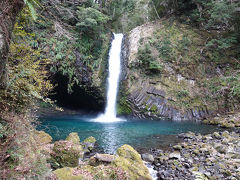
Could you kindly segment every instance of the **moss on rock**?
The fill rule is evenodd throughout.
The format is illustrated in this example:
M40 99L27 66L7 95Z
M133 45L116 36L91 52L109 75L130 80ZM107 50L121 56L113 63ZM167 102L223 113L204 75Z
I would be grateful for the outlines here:
M67 136L66 141L70 141L75 144L80 144L80 139L78 135L79 134L75 132L71 132L73 133L70 133L68 137Z
M48 144L52 142L52 137L50 135L43 131L36 131L35 133L37 136L38 140L40 143L41 144Z
M87 138L83 141L84 150L87 151L92 151L94 148L96 141L97 140L93 137L91 136Z
M96 143L96 139L93 137L91 136L87 138L82 142L87 143Z
M117 114L120 115L128 115L132 114L132 110L130 104L128 102L126 97L122 97L119 101L119 102L117 106Z
M118 179L125 180L129 179L126 172L120 168L111 166L111 165L108 166L100 165L96 167L95 167L87 165L86 166L74 168L62 168L55 171L54 172L59 180L89 180L93 179L102 180L109 180Z
M53 168L70 167L74 167L78 166L78 164L79 158L83 158L83 156L84 154L82 145L72 143L71 141L58 141L54 143L53 152L51 155L51 163L53 167Z
M116 159L111 163L114 165L118 167L120 167L128 173L130 177L130 179L141 179L139 178L146 179L152 179L147 168L144 164L139 153L130 146L128 145L124 145L118 149Z
M54 171L54 175L55 173L57 177L59 180L78 180L87 179L85 178L80 174L78 175L74 175L73 172L74 169L72 168L66 167L64 168L58 169Z

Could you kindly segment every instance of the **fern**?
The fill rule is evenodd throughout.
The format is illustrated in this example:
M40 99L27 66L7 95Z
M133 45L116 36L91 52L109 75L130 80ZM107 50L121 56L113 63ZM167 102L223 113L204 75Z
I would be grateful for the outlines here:
M36 20L37 18L37 14L34 6L40 6L40 3L36 0L24 0L25 5L26 4L30 11L30 13L33 19Z

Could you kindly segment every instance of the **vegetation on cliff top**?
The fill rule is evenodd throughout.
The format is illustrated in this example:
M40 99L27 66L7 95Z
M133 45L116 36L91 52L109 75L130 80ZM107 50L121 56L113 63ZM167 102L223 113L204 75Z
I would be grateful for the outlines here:
M153 1L159 17L165 17L164 13L169 14L173 13L170 18L165 18L155 24L154 31L149 37L140 39L136 60L128 65L133 73L136 70L142 71L138 75L143 79L149 80L161 89L166 91L169 102L181 110L185 111L197 107L203 107L207 106L211 110L219 110L230 111L238 108L240 98L239 83L239 75L238 71L239 67L239 36L239 2L217 1L212 0L208 2L202 1L191 1L185 2L181 1L160 3L157 1ZM134 84L134 77L130 77L132 84ZM138 81L138 77L135 81Z

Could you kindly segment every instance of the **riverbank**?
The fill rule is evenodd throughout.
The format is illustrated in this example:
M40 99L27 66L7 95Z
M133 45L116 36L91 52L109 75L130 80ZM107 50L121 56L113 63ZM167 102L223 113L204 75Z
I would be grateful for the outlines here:
M198 178L205 179L240 179L240 131L239 131L228 132L230 131L216 132L212 134L205 135L195 134L191 132L179 135L178 137L183 139L183 142L176 145L171 148L171 150L165 151L159 150L154 159L154 169L158 171L158 179L194 179Z
M155 170L158 171L158 179L194 179L198 178L203 179L240 179L240 113L238 112L217 116L203 121L203 123L218 126L227 129L223 129L210 134L204 135L199 134L191 132L180 134L178 136L183 142L177 144L166 150L161 149L155 150L154 155L154 160L153 165Z
M216 117L210 118L209 118L203 121L203 123L207 124L216 125L221 126L219 127L230 128L240 128L240 112L230 112L228 113L227 113L223 115L219 115L219 113Z
M152 165L157 172L158 179L194 179L198 178L207 179L239 179L240 169L240 130L237 128L239 113L230 114L219 117L218 118L223 120L217 121L217 118L214 118L216 121L214 125L224 127L220 124L224 121L230 122L234 119L236 123L233 128L223 128L215 129L216 132L212 131L207 134L202 134L190 132L178 134L174 139L174 142L167 145L161 144L159 141L159 146L153 149L149 147L143 148L136 148L137 152L141 154L142 160L147 161ZM83 161L85 165L89 163L91 159L96 156L97 153L101 154L104 152L97 149L91 153L86 153ZM72 171L79 171L82 166L77 166L70 170ZM157 136L151 136L151 138L160 138ZM107 157L112 157L112 155L108 153ZM47 146L52 148L55 146L53 145ZM87 171L94 171L84 169ZM105 155L103 159L104 162Z
M140 155L136 155L139 158L131 160L131 163L134 164L146 161L153 166L155 171L157 171L157 179L194 179L198 178L205 179L240 179L240 129L231 132L226 130L221 132L215 132L211 134L203 135L190 132L179 134L177 137L182 141L177 144L166 149L158 149L150 153L149 152L141 152L141 159L139 159ZM46 143L42 146L41 150L49 157L49 161L53 169L57 168L58 170L54 171L58 178L65 180L69 178L61 175L66 174L73 176L71 177L80 176L86 178L94 176L96 172L100 177L104 179L104 173L108 173L106 177L111 179L111 173L115 174L118 178L128 171L123 178L128 179L137 175L138 177L142 169L146 169L146 167L141 165L137 172L133 165L126 166L125 161L129 161L129 156L126 154L130 153L132 158L136 152L131 146L124 146L118 149L115 155L109 154L104 154L96 151L96 140L92 137L81 142L77 134L72 132L65 140L57 141L50 145L50 136L44 133L41 133L43 139ZM123 161L115 161L119 157L119 153L123 153L126 159ZM99 168L103 170L100 174L95 171ZM108 171L106 167L112 168L112 172ZM66 165L70 166L73 168L65 169ZM77 158L72 158L77 154ZM119 149L123 150L122 152Z

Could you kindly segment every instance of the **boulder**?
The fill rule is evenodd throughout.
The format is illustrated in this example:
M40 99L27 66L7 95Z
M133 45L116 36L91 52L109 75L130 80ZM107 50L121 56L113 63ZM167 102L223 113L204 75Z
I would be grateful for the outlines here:
M215 143L214 146L215 149L220 153L225 154L227 150L226 146L223 145L219 143Z
M68 137L67 136L66 141L70 141L75 144L80 144L80 139L78 135L79 134L75 132L71 132L73 133L70 133Z
M126 171L122 170L123 169L116 167L111 166L113 165L103 166L105 165L100 165L96 167L95 167L87 165L82 167L71 168L67 167L55 170L54 173L57 177L58 180L91 180L95 179L100 180L104 180L123 179L129 179L129 177Z
M213 135L213 137L217 139L221 139L221 135L217 132L214 132Z
M169 158L172 159L181 159L181 157L180 152L176 151L172 152L170 155L169 153Z
M128 145L122 145L117 151L115 160L111 163L115 166L121 168L127 172L129 175L131 180L132 179L144 179L148 180L152 179L147 168L144 164L139 153L130 146Z
M100 154L98 153L96 154L92 157L89 159L89 164L92 166L98 166L100 164L108 164L114 161L115 157L114 155L106 154Z
M99 154L97 153L94 157L99 161L110 163L115 159L115 156L114 155L106 154Z
M96 143L96 139L94 137L90 136L91 137L86 138L83 142L84 149L87 150L92 151Z
M76 144L75 144L71 141L58 141L54 143L53 151L51 154L51 158L50 162L53 168L70 167L74 167L78 166L79 159L82 159L84 154L82 145Z
M152 162L150 163L154 162L154 158L153 155L146 153L144 154L141 155L141 156L143 160L147 162Z
M43 131L36 131L35 134L37 135L38 141L41 145L43 145L48 144L52 142L52 137L47 133Z
M40 150L42 154L44 154L47 159L51 158L50 157L51 152L52 154L53 144L49 144L52 142L52 137L50 135L43 131L35 131L36 137L37 135L36 140L39 144L39 150Z
M179 150L179 152L182 148L183 147L179 144L178 144L174 146L173 147L174 150Z
M75 179L73 178L78 179L83 179L85 178L81 175L76 175L76 177L73 173L74 168L73 170L73 168L66 167L64 168L58 169L54 171L54 174L58 177L56 178L60 180L64 180Z

